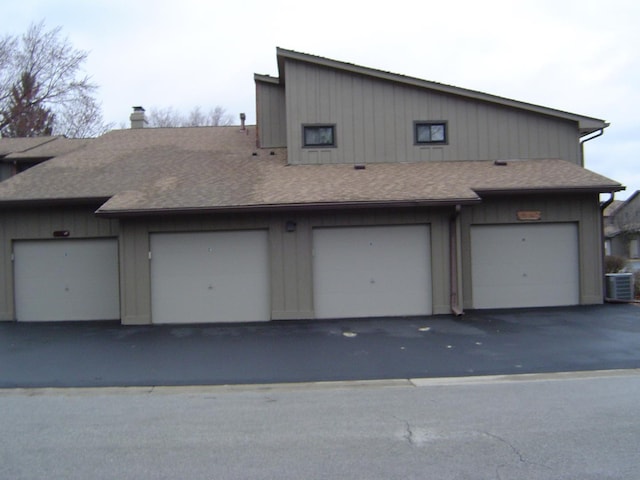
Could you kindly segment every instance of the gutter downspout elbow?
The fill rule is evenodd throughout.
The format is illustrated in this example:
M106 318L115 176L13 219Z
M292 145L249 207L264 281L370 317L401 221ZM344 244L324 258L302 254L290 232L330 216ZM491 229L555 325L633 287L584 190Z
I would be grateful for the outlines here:
M608 122L603 129L602 127L598 132L598 133L592 136L580 141L580 155L581 165L584 169L585 166L584 157L584 145L585 143L601 136L604 134L604 128L608 127L609 126Z
M602 214L606 208L612 203L613 203L615 196L615 192L611 192L610 194L610 198L600 203L600 208Z
M458 246L459 224L459 218L461 210L461 205L456 205L454 214L451 215L449 227L450 245L450 306L451 310L457 317L465 314L460 304L459 285L459 261Z

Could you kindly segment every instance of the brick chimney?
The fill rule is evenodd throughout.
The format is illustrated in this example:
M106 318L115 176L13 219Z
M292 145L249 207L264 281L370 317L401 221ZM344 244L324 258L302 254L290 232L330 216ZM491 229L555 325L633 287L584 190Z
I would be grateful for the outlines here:
M143 128L148 123L145 117L145 109L141 106L133 106L133 112L130 116L131 128L134 129Z

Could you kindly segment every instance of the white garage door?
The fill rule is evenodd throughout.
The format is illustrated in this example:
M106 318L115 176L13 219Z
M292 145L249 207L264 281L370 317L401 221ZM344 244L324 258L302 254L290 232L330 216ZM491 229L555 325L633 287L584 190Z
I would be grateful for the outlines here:
M14 269L16 317L18 321L111 320L120 318L118 262L118 248L116 239L62 239L58 240L16 241L13 246L15 262Z
M152 322L157 323L200 323L266 321L270 319L270 306L268 236L266 231L230 231L224 232L172 233L151 234L151 270Z
M579 262L577 225L571 223L559 224L477 226L471 227L472 256L472 274L473 304L474 308L503 308L574 305L579 303Z
M432 313L430 250L430 232L427 224L406 226L329 228L319 228L313 230L313 272L315 317L322 318L381 316L424 315Z

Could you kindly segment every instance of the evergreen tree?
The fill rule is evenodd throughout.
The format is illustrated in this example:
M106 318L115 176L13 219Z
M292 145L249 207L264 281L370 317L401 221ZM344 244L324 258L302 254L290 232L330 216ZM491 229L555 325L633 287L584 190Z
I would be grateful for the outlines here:
M8 124L3 132L3 136L10 137L31 137L45 135L51 135L53 130L54 116L50 109L43 107L38 101L40 88L34 75L24 72L21 77L20 82L11 89L11 95L8 106L8 117L12 118L12 122Z
M82 67L87 58L87 52L75 49L67 39L62 37L60 27L47 31L44 21L30 26L23 36L0 36L0 136L42 135L46 133L61 134L70 137L81 137L98 136L111 127L103 123L101 108L94 96L97 88L82 71Z

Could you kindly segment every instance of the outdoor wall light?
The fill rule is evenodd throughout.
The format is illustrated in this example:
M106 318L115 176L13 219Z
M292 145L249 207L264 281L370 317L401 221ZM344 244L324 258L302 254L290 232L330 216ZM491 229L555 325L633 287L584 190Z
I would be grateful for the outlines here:
M56 238L63 237L68 237L70 236L70 232L67 230L55 230L57 231L53 231L53 237L58 237Z
M285 228L287 232L294 232L296 231L296 227L297 225L295 221L289 220L287 222L286 220Z

